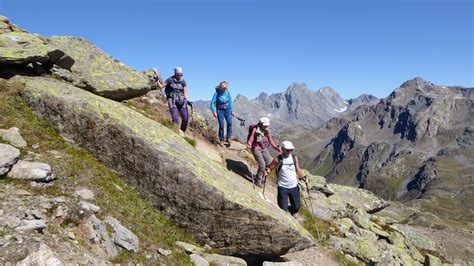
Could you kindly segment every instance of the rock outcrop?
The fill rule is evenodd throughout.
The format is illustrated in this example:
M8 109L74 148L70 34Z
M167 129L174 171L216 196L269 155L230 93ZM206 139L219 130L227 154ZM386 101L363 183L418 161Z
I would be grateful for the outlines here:
M305 248L313 244L310 234L304 229L289 215L268 202L264 201L252 190L252 186L227 170L221 165L211 160L205 160L183 139L165 127L118 103L100 97L63 82L46 78L15 77L9 82L17 82L23 86L23 97L36 114L50 122L61 134L87 149L105 164L116 171L133 185L158 208L180 225L194 234L200 242L206 243L213 248L218 248L225 254L244 256L274 256L283 254L293 247Z
M139 248L139 240L137 236L132 232L126 228L116 219L112 217L106 217L105 221L108 225L112 227L113 232L112 235L112 239L117 246L131 252L138 252Z
M20 151L14 147L11 146L6 144L1 144L0 142L0 177L8 173L13 165L18 161L20 155Z
M107 98L115 100L125 100L146 94L150 89L149 80L146 75L141 74L110 56L87 41L81 38L63 36L47 38L39 35L26 32L11 23L7 18L2 16L0 20L0 76L9 78L20 73L31 76L36 75L51 74L57 78L71 82L80 87Z
M0 34L12 32L24 32L24 30L20 28L16 25L12 23L11 22L7 17L0 15Z
M55 179L55 177L52 173L50 165L44 163L36 162L32 162L20 160L17 164L16 163L8 174L8 178L27 180L44 182L48 182Z
M147 78L124 64L119 62L86 40L81 38L60 36L61 37L50 37L51 44L60 49L73 59L75 63L71 67L71 73L76 76L74 79L75 85L101 96L115 100L124 100L140 96L146 94L150 89Z
M25 148L27 145L26 141L21 136L18 128L13 127L7 130L5 129L0 129L0 138L8 142L12 145L18 148Z
M374 213L378 212L389 206L389 203L378 197L369 191L332 184L326 184L324 178L312 176L310 176L310 180L318 180L309 185L311 191L309 195L304 193L304 201L313 201L313 204L306 204L312 209L311 212L314 216L327 221L336 227L337 234L329 236L329 243L337 250L357 258L363 262L369 264L378 264L385 265L389 264L412 265L420 265L424 262L424 258L413 243L405 236L403 232L373 216L369 212Z
M38 35L31 34L24 32L12 32L8 33L0 34L0 64L18 64L25 65L31 63L43 63L50 62L54 63L58 60L65 56L64 52L48 43L48 40Z
M60 266L64 265L61 261L46 244L42 243L40 243L36 251L30 253L25 259L18 263L19 266L37 265L41 265Z

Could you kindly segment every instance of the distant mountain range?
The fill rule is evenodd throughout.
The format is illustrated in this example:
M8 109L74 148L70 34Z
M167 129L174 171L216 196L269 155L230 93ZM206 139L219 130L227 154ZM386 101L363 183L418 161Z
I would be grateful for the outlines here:
M474 220L474 150L473 146L474 126L474 89L470 88L439 86L418 77L404 83L386 98L374 105L361 107L343 116L334 118L316 129L295 134L295 141L303 148L299 151L302 164L313 172L327 177L330 182L365 188L387 199L398 200L418 204L442 217L458 220Z
M313 129L332 118L349 112L361 105L372 104L379 102L376 97L369 95L363 95L355 99L345 100L335 91L329 87L325 87L315 91L311 90L306 84L293 83L287 88L285 92L269 95L263 92L256 98L251 100L241 95L237 95L234 100L234 112L238 117L246 120L246 127L239 126L238 121L234 120L238 124L234 127L235 135L243 140L246 139L247 131L247 126L258 121L259 118L266 116L270 118L272 131L277 135L281 133L296 129L301 130ZM194 105L197 110L203 113L206 118L213 122L213 118L209 108L210 101L197 101Z

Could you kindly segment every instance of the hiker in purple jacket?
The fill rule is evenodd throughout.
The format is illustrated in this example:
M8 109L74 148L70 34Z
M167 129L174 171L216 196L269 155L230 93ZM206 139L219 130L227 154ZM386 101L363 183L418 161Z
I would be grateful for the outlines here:
M160 89L165 88L165 93L167 100L168 105L172 118L173 123L177 125L179 124L179 116L181 115L182 122L180 128L184 132L186 131L188 123L188 115L187 104L191 105L192 103L188 101L188 97L187 84L183 78L182 68L177 66L174 70L174 75L170 77L164 82L161 81L161 77L157 79L157 84Z
M258 164L258 171L256 179L256 185L261 188L263 185L262 181L265 174L265 170L267 166L271 163L273 159L268 150L268 148L270 145L276 150L280 153L280 148L275 143L268 127L269 127L270 123L269 118L264 117L259 120L259 123L253 127L247 142L247 146L252 152Z

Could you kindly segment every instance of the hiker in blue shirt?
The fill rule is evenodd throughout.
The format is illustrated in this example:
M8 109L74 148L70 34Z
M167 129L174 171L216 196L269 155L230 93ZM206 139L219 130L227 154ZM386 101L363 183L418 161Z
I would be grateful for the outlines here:
M216 91L211 101L210 108L213 113L214 117L218 119L219 125L219 145L222 146L224 145L224 118L227 124L227 134L225 140L226 144L230 145L230 139L232 136L232 126L233 106L232 99L230 93L227 88L229 84L225 81L223 81L216 87Z

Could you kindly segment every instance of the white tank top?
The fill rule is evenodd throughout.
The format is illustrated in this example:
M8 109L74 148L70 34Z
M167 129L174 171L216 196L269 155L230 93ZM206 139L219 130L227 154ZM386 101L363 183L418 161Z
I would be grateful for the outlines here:
M293 188L297 186L298 184L297 176L296 171L296 167L292 155L291 155L287 157L289 158L285 158L282 156L283 160L283 164L281 169L278 174L278 186L286 188Z

